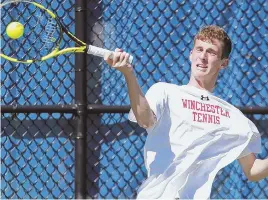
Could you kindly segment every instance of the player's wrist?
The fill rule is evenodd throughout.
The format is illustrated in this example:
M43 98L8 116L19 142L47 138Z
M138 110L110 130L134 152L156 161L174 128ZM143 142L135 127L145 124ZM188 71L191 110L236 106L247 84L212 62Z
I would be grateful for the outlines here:
M127 66L129 67L125 67L121 69L120 68L121 73L126 77L135 77L135 74L132 66Z

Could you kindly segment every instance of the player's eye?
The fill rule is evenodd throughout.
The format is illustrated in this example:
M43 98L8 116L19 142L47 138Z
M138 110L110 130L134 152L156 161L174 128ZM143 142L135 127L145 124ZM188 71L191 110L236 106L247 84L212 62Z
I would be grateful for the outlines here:
M213 56L216 56L217 55L216 52L212 51L210 51L209 54Z
M202 52L203 49L201 47L197 47L196 50L198 52Z

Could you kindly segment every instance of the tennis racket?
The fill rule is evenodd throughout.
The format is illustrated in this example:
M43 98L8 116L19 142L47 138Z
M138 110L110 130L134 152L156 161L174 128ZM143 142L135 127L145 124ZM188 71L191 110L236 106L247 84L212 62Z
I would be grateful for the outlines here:
M43 61L57 56L69 53L82 53L86 52L89 54L102 57L107 53L111 53L111 59L113 55L113 52L96 46L88 45L84 42L80 40L71 33L67 29L60 20L53 12L42 5L33 1L27 0L10 0L2 2L0 5L1 11L1 20L2 24L1 31L1 40L5 40L1 42L1 49L0 56L12 62L25 63L30 63ZM7 34L5 28L10 22L18 22L24 25L24 35L17 39L11 39ZM74 47L61 47L64 34L65 34L77 45ZM130 55L128 62L132 64L133 57ZM11 15L7 15L8 11Z

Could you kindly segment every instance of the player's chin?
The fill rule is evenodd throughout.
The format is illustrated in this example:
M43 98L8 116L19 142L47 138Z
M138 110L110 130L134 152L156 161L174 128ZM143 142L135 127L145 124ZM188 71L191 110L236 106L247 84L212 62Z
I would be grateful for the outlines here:
M209 74L209 71L206 69L197 69L192 72L195 77L201 77L205 76Z

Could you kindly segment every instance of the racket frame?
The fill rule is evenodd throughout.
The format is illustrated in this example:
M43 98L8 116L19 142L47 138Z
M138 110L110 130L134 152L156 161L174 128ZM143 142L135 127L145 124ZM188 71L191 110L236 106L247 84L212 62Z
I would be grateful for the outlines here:
M83 42L70 33L64 26L58 18L56 14L53 13L53 12L46 8L42 5L35 2L20 0L10 0L12 1L5 2L1 4L0 3L0 8L8 4L13 3L17 3L22 2L29 3L34 5L42 10L46 11L56 22L58 25L60 29L60 38L58 43L54 49L49 53L45 56L41 57L40 59L36 59L20 60L19 59L8 56L2 53L0 53L0 57L2 57L7 60L13 62L24 63L29 64L34 62L43 61L44 61L50 58L69 53L82 53L86 52L87 48L87 44ZM70 37L77 45L80 45L77 47L71 47L65 48L60 50L59 46L61 42L63 37L63 33L64 33Z
M45 56L41 57L40 59L24 60L19 60L15 58L13 58L4 54L0 53L0 57L2 57L9 61L21 63L26 63L30 64L31 63L40 61L44 61L50 58L69 53L83 53L87 52L89 54L95 55L100 57L104 57L105 53L111 53L110 55L111 59L113 56L113 52L109 50L98 47L93 46L91 45L87 45L87 44L76 37L71 33L65 27L61 22L57 15L53 13L53 12L42 5L32 1L24 0L11 0L0 4L0 8L7 4L14 3L24 2L29 3L34 5L42 10L46 11L56 22L59 26L60 30L60 38L58 43L54 49L49 53ZM64 33L71 39L76 43L77 47L71 47L65 48L60 50L60 44L62 40L63 36L63 32ZM133 60L133 56L130 55L128 61L131 64Z

